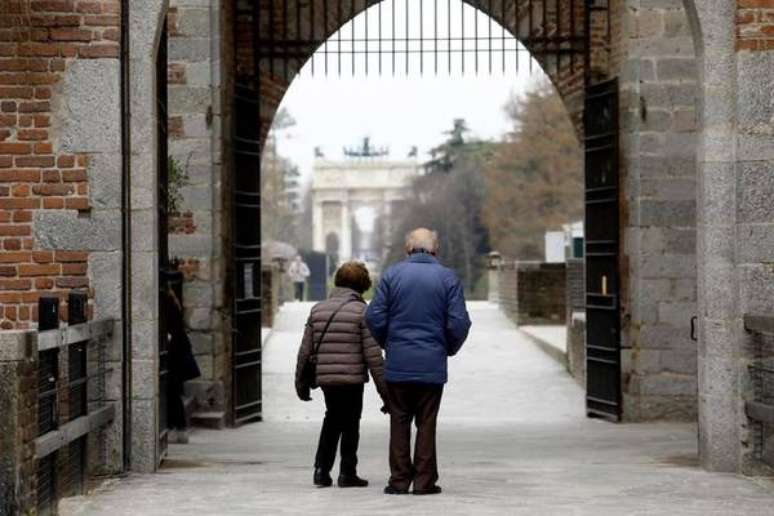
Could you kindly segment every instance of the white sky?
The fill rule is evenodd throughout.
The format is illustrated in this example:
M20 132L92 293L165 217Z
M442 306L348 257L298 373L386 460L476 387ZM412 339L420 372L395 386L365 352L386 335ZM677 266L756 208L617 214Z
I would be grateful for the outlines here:
M292 83L281 104L298 123L278 135L278 150L299 166L304 182L310 177L315 147L319 146L327 158L336 159L343 157L342 148L357 146L366 135L376 147L390 147L391 158L405 158L412 146L418 146L421 161L428 158L427 151L441 142L455 118L465 118L473 136L488 139L499 139L510 127L502 108L512 92L520 92L543 73L535 63L530 74L528 53L520 46L518 71L516 67L516 41L505 33L499 25L491 20L492 74L489 70L490 18L458 0L450 0L451 20L447 15L446 2L438 2L438 23L434 25L431 2L424 2L423 23L424 49L433 48L433 36L438 30L438 75L433 53L424 53L424 73L420 74L419 26L404 27L406 2L398 0L395 4L396 34L396 69L393 77L391 54L382 55L382 76L378 75L379 59L377 54L369 54L369 73L365 75L365 55L357 55L353 74L350 38L354 37L356 50L364 50L365 15L361 14L328 39L328 50L333 53L339 47L338 38L342 38L341 75L338 55L328 55L328 76L324 70L324 49L320 48L314 58L314 75L311 59ZM465 38L473 38L477 15L479 55L479 74L475 74L475 52L465 53L465 74L461 74L460 41L446 42L451 25L451 38L460 38L462 11L465 19ZM383 51L391 49L393 0L385 0L379 4L383 12ZM378 5L368 9L369 51L374 51L378 30ZM405 39L406 34L417 40L408 42L410 72L406 75ZM411 2L411 20L418 20L420 2ZM448 70L448 54L443 51L450 48L452 52L452 74ZM469 41L465 43L468 49L475 43Z

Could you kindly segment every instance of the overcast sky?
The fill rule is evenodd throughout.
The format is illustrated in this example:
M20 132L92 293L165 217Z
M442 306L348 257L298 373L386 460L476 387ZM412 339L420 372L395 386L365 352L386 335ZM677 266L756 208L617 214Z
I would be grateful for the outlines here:
M438 74L435 73L435 53L424 53L424 73L420 74L419 27L396 24L396 69L393 77L391 56L387 51L382 57L382 76L379 72L379 54L369 54L369 73L365 74L365 55L357 55L353 74L351 53L354 26L355 50L364 50L365 16L361 14L341 29L341 75L337 56L328 54L328 76L324 74L325 60L323 47L315 54L313 75L311 59L292 83L281 104L298 123L279 134L279 151L298 165L305 180L309 177L314 157L314 148L319 146L327 158L336 159L343 157L342 146L354 147L367 135L375 146L389 146L392 158L405 158L413 145L418 147L421 159L427 158L427 151L442 141L454 118L465 118L475 137L498 139L510 128L502 108L511 94L521 92L543 73L534 64L531 74L527 52L520 50L518 71L516 67L516 42L492 21L490 41L490 19L459 0L451 0L451 21L444 1L438 3L438 18L427 12L429 2L425 2L423 38L432 37L438 30ZM479 43L478 61L479 73L475 73L475 52L465 52L465 74L461 74L460 41L463 11L466 22L465 38L472 38L477 19ZM379 3L383 11L383 50L390 50L392 0ZM378 11L376 5L368 10L370 52L378 44L373 40L378 32ZM409 43L409 74L406 74L405 42L399 40L407 34L417 40ZM397 20L405 20L405 2L397 1L395 7ZM337 50L339 34L334 34L328 41L329 53ZM450 75L447 48L452 50L452 71ZM450 25L452 43L445 43ZM423 43L424 49L433 48L433 41ZM420 2L412 2L410 9L418 9ZM412 12L411 20L419 19L419 12ZM492 72L490 72L490 42L492 46ZM475 43L469 39L465 44L470 49Z

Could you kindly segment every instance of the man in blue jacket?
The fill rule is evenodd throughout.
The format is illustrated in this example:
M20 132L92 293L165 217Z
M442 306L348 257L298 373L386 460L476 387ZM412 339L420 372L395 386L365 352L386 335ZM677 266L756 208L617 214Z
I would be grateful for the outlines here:
M386 351L385 374L389 396L391 420L390 437L390 459L391 477L384 491L388 494L406 494L413 481L413 494L436 494L442 491L436 483L438 479L435 440L436 422L444 385L447 380L447 357L456 355L467 336L471 323L466 309L462 285L454 272L440 264L436 258L439 246L436 232L420 227L406 237L406 259L388 268L383 275L366 313L366 323L373 336ZM417 431L413 464L411 459L410 446L412 420L416 420Z

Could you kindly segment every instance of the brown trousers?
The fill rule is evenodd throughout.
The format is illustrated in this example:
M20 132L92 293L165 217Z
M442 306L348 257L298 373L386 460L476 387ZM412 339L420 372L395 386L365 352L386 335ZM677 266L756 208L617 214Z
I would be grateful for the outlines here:
M391 422L390 431L390 450L389 457L391 472L390 485L399 490L407 490L413 481L415 490L426 490L432 488L438 480L438 474L436 454L436 425L443 389L443 384L388 383ZM412 420L417 428L413 464L410 451Z

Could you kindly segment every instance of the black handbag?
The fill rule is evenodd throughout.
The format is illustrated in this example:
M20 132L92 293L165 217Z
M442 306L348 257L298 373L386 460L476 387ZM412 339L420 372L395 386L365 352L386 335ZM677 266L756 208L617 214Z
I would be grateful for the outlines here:
M350 300L348 299L336 308L327 321L321 334L315 346L313 351L307 358L303 366L301 377L301 381L302 385L307 386L312 389L317 388L316 377L318 353L320 346L329 327L336 315Z

